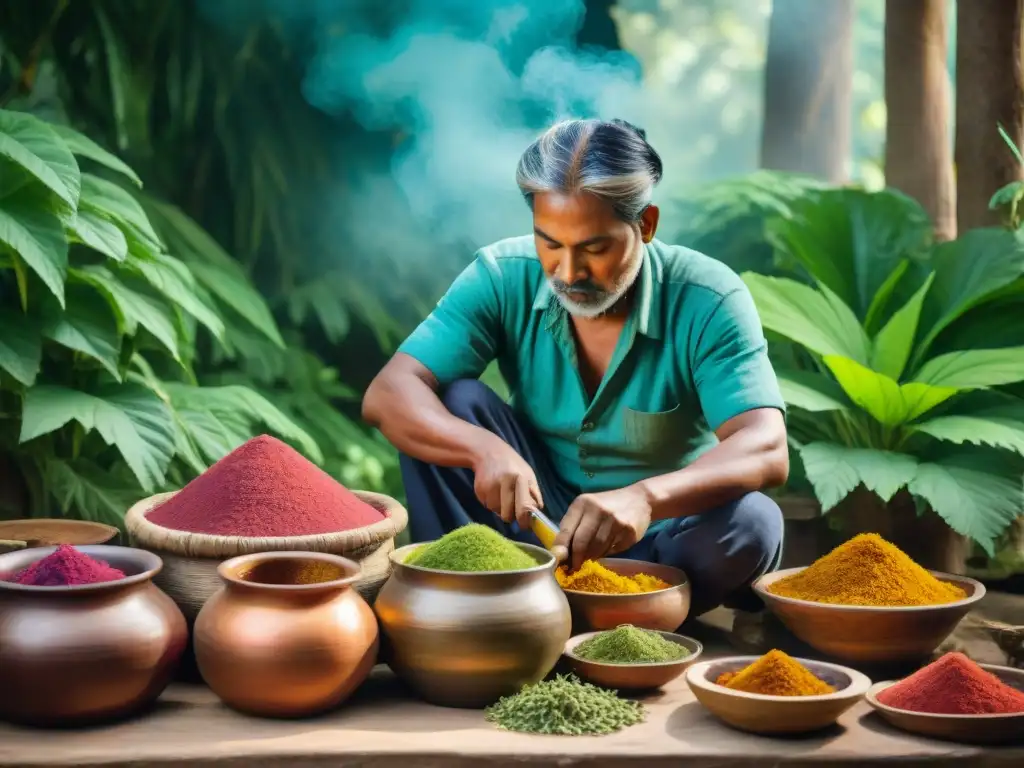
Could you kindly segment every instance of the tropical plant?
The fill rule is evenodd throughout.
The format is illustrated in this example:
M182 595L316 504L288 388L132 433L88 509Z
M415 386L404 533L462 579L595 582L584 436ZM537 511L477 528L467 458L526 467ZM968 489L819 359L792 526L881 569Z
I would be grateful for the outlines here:
M976 541L991 556L997 539L1024 508L1024 401L1005 388L1024 379L1024 240L1020 233L997 228L969 231L953 242L933 244L927 216L916 202L892 190L873 193L847 189L813 193L792 204L790 216L771 219L766 226L769 241L804 272L804 279L744 273L767 332L790 342L799 352L789 364L774 362L789 407L791 444L825 512L862 486L887 503L899 493L910 493L919 510L933 509L953 530Z
M213 387L197 385L193 368L197 327L219 340L226 338L222 303L234 307L253 333L281 347L285 345L265 303L235 268L194 260L188 249L168 249L133 193L112 178L142 186L134 170L79 132L19 111L0 110L0 450L16 465L29 493L19 513L46 514L56 511L117 523L133 499L177 485L264 428L290 441L314 460L323 460L315 440L255 390L235 385ZM184 218L180 211L163 205L167 214Z

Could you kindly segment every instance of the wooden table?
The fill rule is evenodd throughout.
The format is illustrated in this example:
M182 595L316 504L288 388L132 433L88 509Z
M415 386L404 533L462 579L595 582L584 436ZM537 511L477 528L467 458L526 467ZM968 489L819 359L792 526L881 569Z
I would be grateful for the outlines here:
M769 739L736 732L722 725L697 704L682 679L646 701L648 722L605 737L530 736L499 731L484 722L481 712L438 708L412 700L385 668L379 668L357 696L335 713L312 720L278 721L249 718L226 709L202 686L173 685L152 712L123 724L81 731L51 732L0 726L0 765L4 768L86 766L145 768L175 765L187 768L356 766L365 768L479 768L482 762L490 766L669 766L688 768L753 768L757 766L815 766L836 763L851 768L898 760L901 767L971 766L976 767L1024 765L1024 748L985 749L920 739L892 730L863 704L846 713L835 730L809 738Z

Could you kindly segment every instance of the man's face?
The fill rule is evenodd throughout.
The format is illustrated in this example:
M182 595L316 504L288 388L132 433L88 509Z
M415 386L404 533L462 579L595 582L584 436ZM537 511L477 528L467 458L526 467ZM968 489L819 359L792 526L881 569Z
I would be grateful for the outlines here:
M545 273L557 297L568 312L580 318L596 317L610 309L629 289L639 273L643 253L642 244L653 237L658 218L658 209L650 205L639 222L629 224L616 216L610 205L591 194L564 195L556 193L539 193L534 198L533 214L536 248Z

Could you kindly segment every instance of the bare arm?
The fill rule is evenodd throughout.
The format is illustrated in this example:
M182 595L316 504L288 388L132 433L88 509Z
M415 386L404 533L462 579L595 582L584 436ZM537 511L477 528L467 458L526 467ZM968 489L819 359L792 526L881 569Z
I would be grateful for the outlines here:
M384 367L369 385L362 402L362 416L365 421L378 429L402 453L425 462L441 466L469 468L475 466L481 456L494 450L495 441L502 442L495 434L453 416L445 407L438 395L438 383L431 371L410 355L398 353Z
M651 508L651 519L656 520L696 514L732 501L747 493L783 485L788 477L789 463L785 422L781 412L773 408L760 408L743 413L725 422L715 433L721 442L687 467L677 471L645 480L638 483Z

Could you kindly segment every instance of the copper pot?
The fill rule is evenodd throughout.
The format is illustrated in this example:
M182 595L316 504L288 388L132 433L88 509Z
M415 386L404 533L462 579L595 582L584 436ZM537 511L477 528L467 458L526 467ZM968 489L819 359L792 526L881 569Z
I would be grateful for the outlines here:
M128 577L119 581L67 587L35 587L10 583L6 580L54 551L54 547L25 549L0 556L0 718L33 725L68 725L128 716L153 702L165 688L188 641L185 619L173 601L150 582L163 566L159 557L147 551L115 546L92 545L75 548L124 572Z
M393 571L377 598L374 607L391 649L388 665L426 701L444 706L480 708L545 677L556 664L571 633L571 616L568 601L554 578L555 559L540 546L518 545L537 560L537 566L523 571L467 573L429 570L403 562L418 545L405 546L392 553Z
M315 714L340 704L365 680L375 663L378 649L378 627L373 611L352 586L360 577L360 566L353 561L331 554L304 552L279 552L244 555L222 562L217 570L225 585L208 600L197 616L194 632L194 647L199 670L212 691L232 708L251 714L272 717L295 717Z

